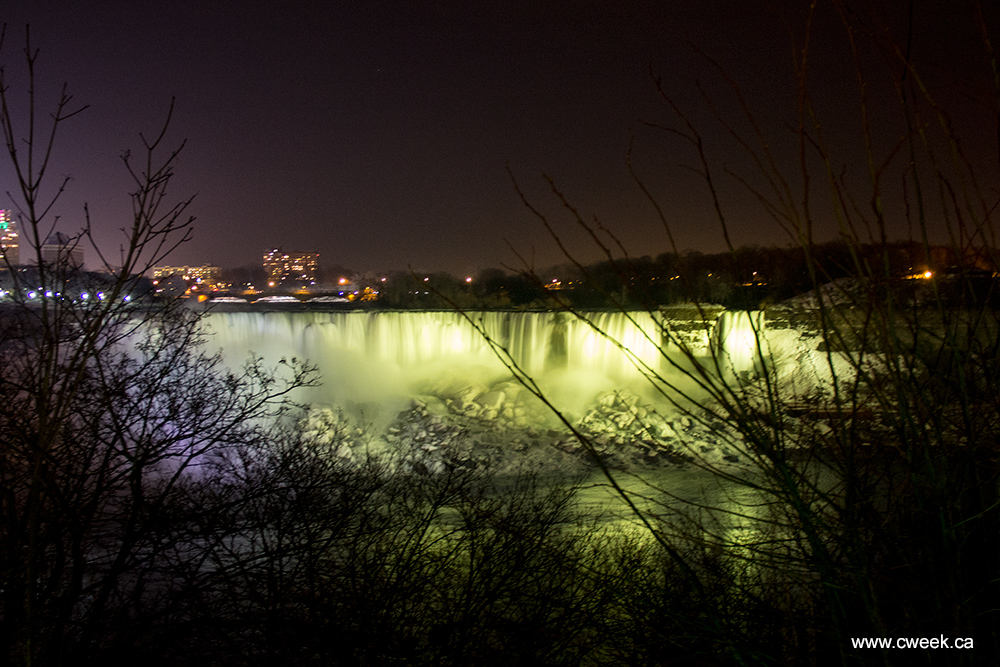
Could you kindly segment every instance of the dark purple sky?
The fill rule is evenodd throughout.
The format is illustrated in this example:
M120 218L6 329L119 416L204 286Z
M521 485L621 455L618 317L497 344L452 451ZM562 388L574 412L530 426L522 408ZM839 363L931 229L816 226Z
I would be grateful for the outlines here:
M161 122L172 96L177 100L172 140L187 139L173 190L177 196L198 193L191 211L197 218L194 241L176 251L171 263L256 264L269 246L320 252L323 265L340 264L359 270L434 269L461 274L516 261L505 240L541 266L561 261L557 248L520 202L504 168L508 163L530 197L547 211L559 213L540 175L549 173L586 216L597 214L637 256L669 250L665 235L624 168L630 137L635 137L635 163L671 217L680 249L721 250L721 238L702 182L682 166L694 163L684 143L644 126L639 120L675 123L650 80L650 66L703 123L718 164L743 172L748 164L724 138L698 100L694 81L703 81L726 115L737 109L688 40L712 54L742 83L782 157L794 157L782 123L794 117L790 62L791 42L783 21L799 26L804 2L749 3L743 0L610 2L510 1L487 3L443 2L269 2L138 0L85 3L17 0L3 4L8 30L3 56L14 99L21 99L23 25L30 21L33 45L40 50L37 73L49 101L62 82L88 110L64 126L52 173L74 177L60 208L63 232L78 229L83 201L88 201L101 244L110 249L128 213L127 182L117 156ZM951 86L949 95L983 104L966 119L983 134L971 139L974 158L995 165L996 129L988 105L988 79L973 67L976 35L955 2L917 0L917 42L935 80ZM847 163L857 159L855 121L851 68L831 11L825 10L816 37L818 104L831 113L830 133ZM719 183L732 208L735 243L786 244L787 238L732 181L725 177ZM884 2L879 10L900 26L902 2ZM579 240L570 246L589 260L597 255ZM4 164L0 176L11 189L10 170Z

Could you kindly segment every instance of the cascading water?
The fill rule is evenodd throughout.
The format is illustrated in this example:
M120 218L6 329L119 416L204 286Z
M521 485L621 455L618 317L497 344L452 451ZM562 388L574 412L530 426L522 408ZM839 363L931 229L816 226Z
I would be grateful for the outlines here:
M297 357L318 364L329 393L350 396L363 402L391 396L405 396L441 373L469 373L499 376L508 372L482 336L463 315L455 312L353 312L305 312L287 313L263 312L213 313L209 318L213 346L217 346L230 363L238 364L252 352L263 357L266 362L275 363L280 357ZM470 312L469 316L498 344L508 351L512 360L525 372L536 379L560 373L598 378L606 382L631 383L642 380L643 371L662 372L666 366L663 321L648 313L588 313L586 321L558 312ZM693 339L692 349L701 354L708 351L708 337L704 334Z
M767 344L764 338L764 320L763 311L728 311L721 314L715 324L712 334L712 347L724 375L744 376L749 373L760 372L762 368L762 350L767 350Z
M442 311L216 312L208 315L209 342L231 367L239 367L252 353L273 367L282 358L300 358L318 366L322 385L304 390L294 398L312 405L304 430L323 438L331 423L346 424L359 437L339 450L350 457L367 437L405 455L416 469L437 470L478 460L497 460L498 452L560 452L577 458L579 450L552 411L516 381L483 332L510 357L506 360L535 380L559 413L625 465L655 463L697 443L699 452L712 452L719 460L730 455L717 431L691 422L676 410L674 401L701 400L705 395L697 365L711 374L718 363L724 381L760 366L755 333L749 346L747 332L760 332L764 319L758 314L735 314L707 324L697 313L673 319L662 313L592 312L579 318L566 313L493 311L462 314ZM665 379L673 400L665 401L648 379Z

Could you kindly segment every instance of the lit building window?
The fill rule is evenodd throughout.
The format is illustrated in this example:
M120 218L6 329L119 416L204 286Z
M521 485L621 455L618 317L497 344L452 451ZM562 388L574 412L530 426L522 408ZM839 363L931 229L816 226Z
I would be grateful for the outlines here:
M203 284L207 286L215 286L220 282L222 271L221 267L206 265L201 266L163 266L153 267L153 278L158 280L172 276L179 276L186 281Z
M263 256L263 266L268 275L269 282L278 285L282 283L295 281L314 282L317 277L319 253L295 252L285 252L280 248L275 248Z
M16 229L16 224L12 218L9 211L0 209L0 252L2 252L2 256L0 256L0 268L4 265L16 266L20 264L18 235Z

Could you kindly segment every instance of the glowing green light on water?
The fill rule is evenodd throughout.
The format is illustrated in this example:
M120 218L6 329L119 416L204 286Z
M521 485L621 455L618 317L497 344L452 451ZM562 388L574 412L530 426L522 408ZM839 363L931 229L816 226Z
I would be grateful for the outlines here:
M4 231L8 230L9 226L9 223L5 221L0 221L0 231Z

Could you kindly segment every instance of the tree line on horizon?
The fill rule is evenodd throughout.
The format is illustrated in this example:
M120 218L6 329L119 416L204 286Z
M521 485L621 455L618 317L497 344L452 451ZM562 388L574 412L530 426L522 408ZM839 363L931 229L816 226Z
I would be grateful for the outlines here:
M837 240L810 246L808 257L803 247L743 246L732 252L705 253L695 250L651 256L629 257L589 264L563 264L536 271L491 268L480 271L470 282L445 272L415 274L401 271L389 273L387 281L357 276L357 286L379 289L379 297L370 307L409 309L438 308L488 309L550 309L569 305L575 308L643 308L653 304L664 306L685 303L712 303L735 309L756 309L788 300L814 289L810 266L818 269L822 282L831 282L874 272L891 285L928 271L938 279L959 274L981 284L979 298L989 291L995 269L988 253L962 253L949 246L927 246L914 240L860 245Z

